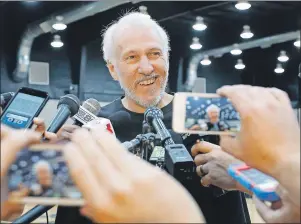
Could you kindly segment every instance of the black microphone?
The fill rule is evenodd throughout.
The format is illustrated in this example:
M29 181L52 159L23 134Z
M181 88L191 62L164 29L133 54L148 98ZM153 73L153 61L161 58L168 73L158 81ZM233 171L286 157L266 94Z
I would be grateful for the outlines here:
M53 119L47 130L49 132L55 133L59 130L69 117L74 115L78 112L80 105L80 101L75 95L71 94L67 94L67 95L61 97L58 104L57 108L58 110L56 115Z
M99 113L101 109L100 103L95 99L91 98L83 102L82 106L80 106L78 111L72 118L74 119L74 123L73 124L81 127L81 126L86 124L91 121L97 118L97 116Z
M190 154L186 148L183 144L175 144L171 137L170 133L166 128L162 120L164 115L160 109L154 107L150 107L145 111L144 116L145 121L155 129L157 133L161 138L162 144L165 148L164 160L165 166L168 172L176 179L181 182L189 180L189 181L193 179L193 175L195 175L195 167L194 162Z
M126 128L129 123L130 125L131 119L131 115L127 112L122 110L115 113L110 116L108 116L108 118L111 122L115 130L118 129L122 128ZM100 114L102 114L101 112ZM104 114L103 116L105 116Z
M129 141L126 141L122 143L122 146L127 149L127 150L131 152L132 150L141 144L142 140L142 135L137 135L135 138Z
M0 100L1 98L0 105L3 109L4 108L7 106L8 102L12 99L15 94L14 92L7 92L2 94L1 93L1 97Z
M55 206L44 206L38 205L36 206L18 218L13 222L11 223L15 224L26 223L30 223L32 222L49 210L53 207Z
M169 132L165 126L162 120L163 118L163 112L159 109L155 107L150 107L145 111L144 115L144 119L148 124L154 128L159 136L160 136L162 142L162 146L175 144L171 137L170 133Z

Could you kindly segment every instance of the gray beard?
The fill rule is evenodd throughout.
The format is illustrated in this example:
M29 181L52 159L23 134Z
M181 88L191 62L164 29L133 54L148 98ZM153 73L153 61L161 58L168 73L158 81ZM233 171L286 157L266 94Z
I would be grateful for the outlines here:
M168 80L168 76L167 75L165 80L160 80L160 94L157 96L155 98L152 102L146 102L142 99L136 95L132 88L126 88L120 80L119 83L121 87L124 91L126 96L132 100L137 104L145 108L152 107L152 106L156 107L158 105L162 98L165 92L167 85Z

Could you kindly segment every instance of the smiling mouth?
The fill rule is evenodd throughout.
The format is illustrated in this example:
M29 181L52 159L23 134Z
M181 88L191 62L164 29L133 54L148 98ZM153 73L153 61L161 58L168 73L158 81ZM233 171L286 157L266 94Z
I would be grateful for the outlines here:
M140 86L149 86L155 83L155 82L157 78L153 78L146 80L139 83Z

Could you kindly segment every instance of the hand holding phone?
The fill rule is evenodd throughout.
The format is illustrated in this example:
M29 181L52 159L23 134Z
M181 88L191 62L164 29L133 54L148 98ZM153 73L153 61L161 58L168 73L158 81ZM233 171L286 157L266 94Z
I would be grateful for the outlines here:
M62 149L66 142L66 140L54 143L45 143L33 145L20 151L15 162L13 163L8 172L8 190L10 193L18 190L20 185L27 190L29 194L24 197L10 197L8 200L20 203L25 203L45 205L52 205L79 206L83 205L82 195L75 186L69 174L69 171L62 154Z
M18 129L23 129L30 128L33 123L33 119L38 116L49 99L48 93L43 91L33 89L25 87L23 87L18 90L14 96L9 102L7 106L4 109L1 115L1 123L13 128Z

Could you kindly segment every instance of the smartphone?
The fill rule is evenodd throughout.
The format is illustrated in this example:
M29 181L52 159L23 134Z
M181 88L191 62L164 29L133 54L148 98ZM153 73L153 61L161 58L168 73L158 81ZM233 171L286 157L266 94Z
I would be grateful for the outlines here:
M44 143L33 145L19 152L15 161L9 168L7 179L7 189L8 200L24 204L56 205L69 206L81 206L84 204L81 193L74 184L69 174L69 171L64 159L62 152L62 148L67 142L66 140L53 143ZM22 197L16 196L19 191L26 192Z
M174 94L173 107L173 112L172 127L175 132L182 133L196 134L211 135L232 135L236 133L240 130L240 118L239 114L235 109L228 98L218 96L217 94L191 93L182 92Z
M233 165L229 166L228 171L229 175L247 189L253 192L260 200L272 202L280 200L280 199L276 192L275 193L276 187L279 185L278 181L271 177L263 173L256 169L250 167L244 164L239 164L241 165Z
M1 123L13 128L18 129L23 129L30 128L33 123L33 119L38 116L46 104L49 99L49 96L47 92L25 87L21 87L16 93L12 99L11 99L1 115Z

